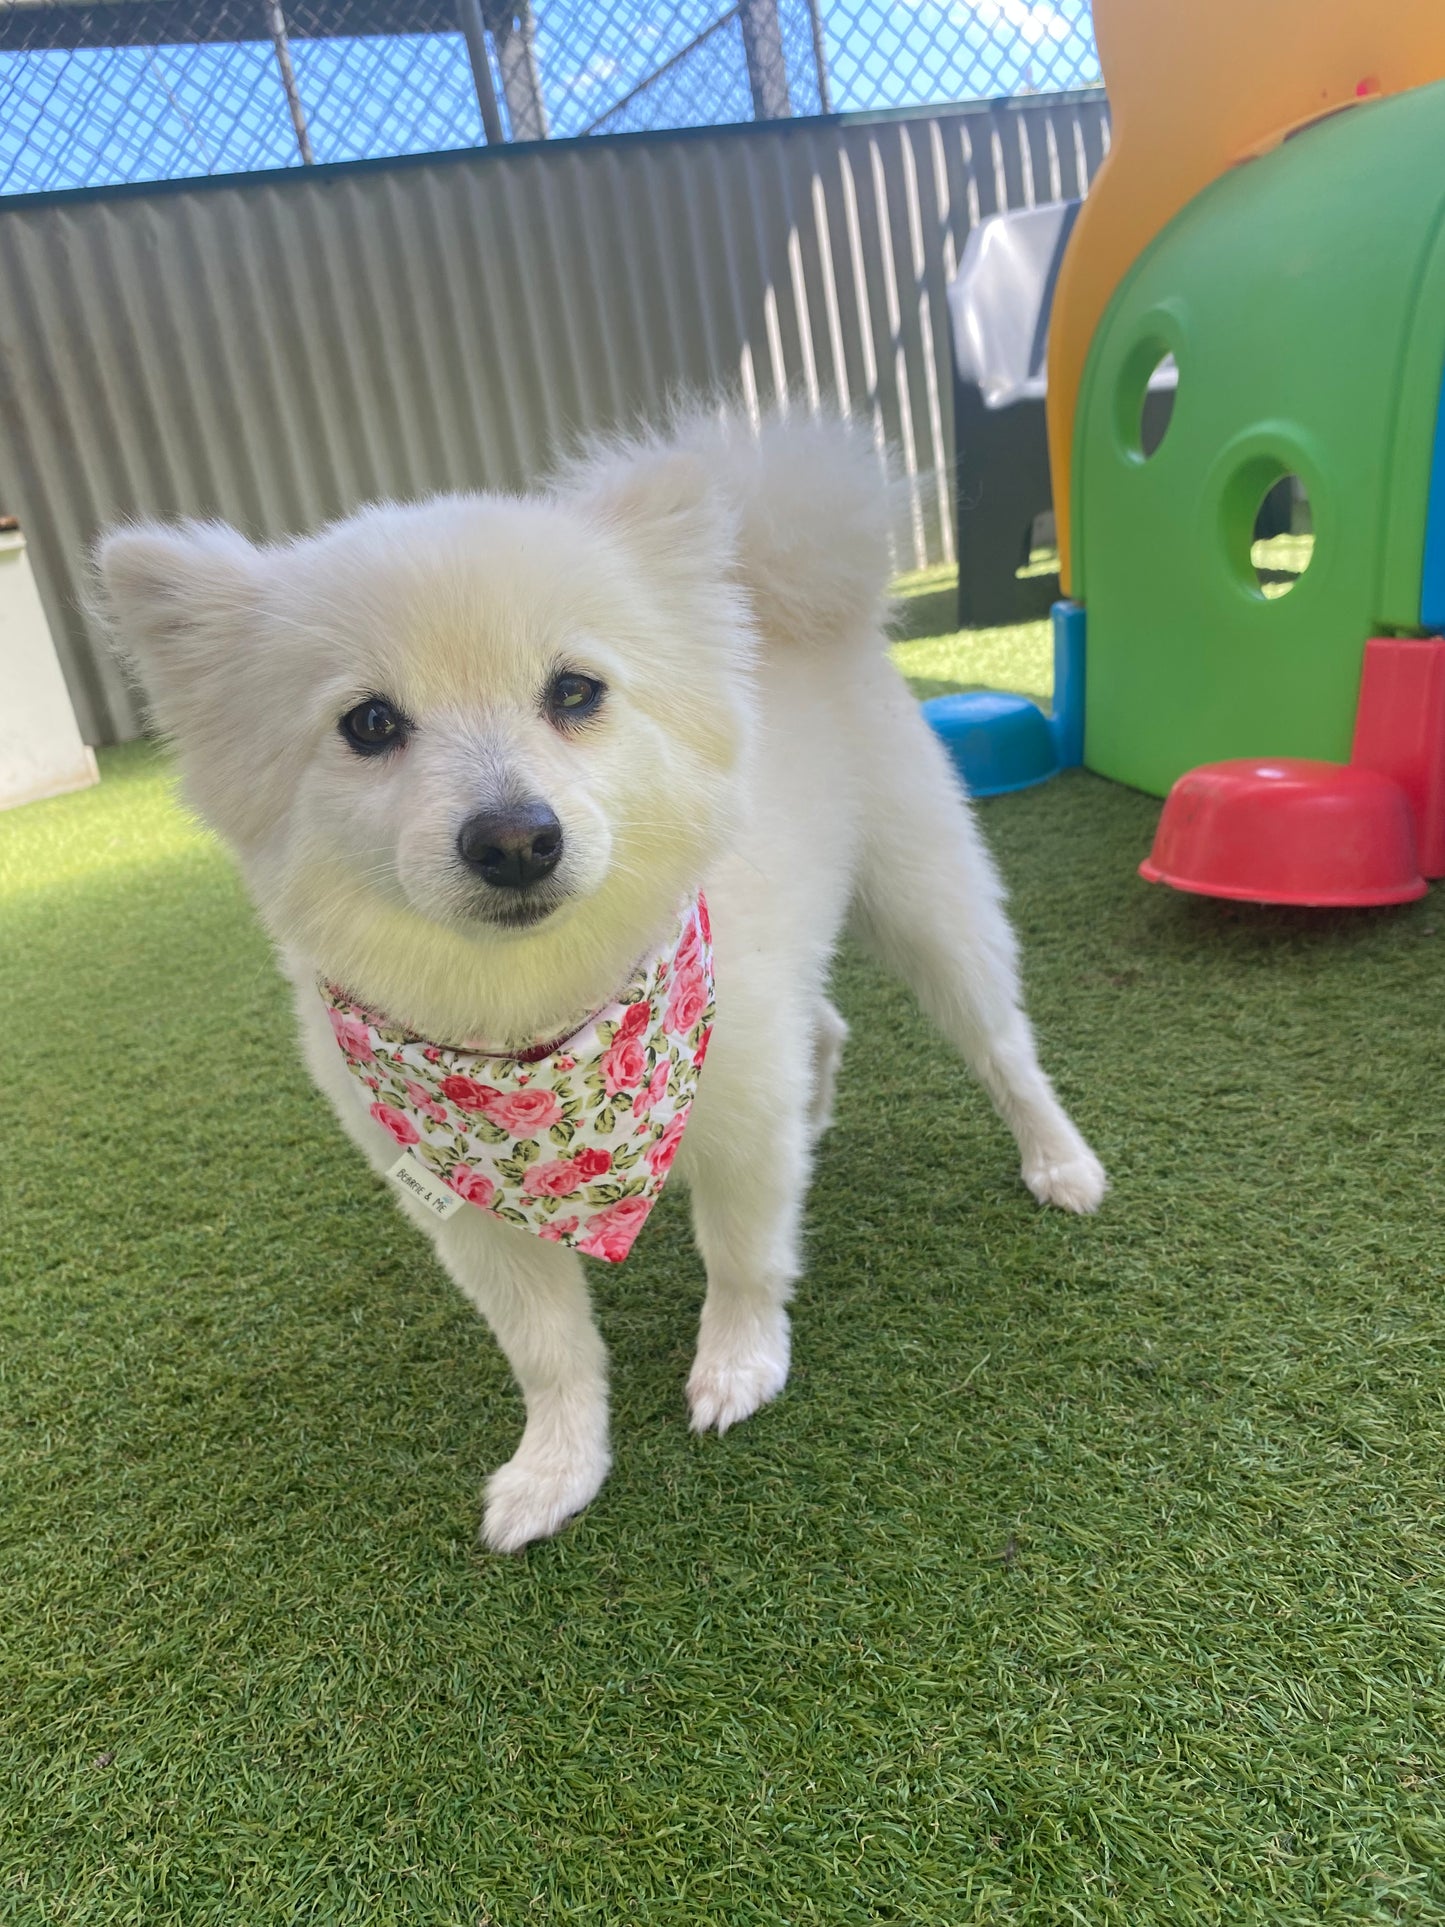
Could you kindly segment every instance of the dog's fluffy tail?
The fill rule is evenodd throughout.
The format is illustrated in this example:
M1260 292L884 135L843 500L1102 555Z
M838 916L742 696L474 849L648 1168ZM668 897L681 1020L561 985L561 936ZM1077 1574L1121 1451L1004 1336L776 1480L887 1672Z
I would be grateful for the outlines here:
M745 418L698 413L677 423L675 444L700 455L737 518L739 571L764 643L826 648L842 642L878 646L888 620L896 498L886 464L866 432L836 416L770 415L756 432Z

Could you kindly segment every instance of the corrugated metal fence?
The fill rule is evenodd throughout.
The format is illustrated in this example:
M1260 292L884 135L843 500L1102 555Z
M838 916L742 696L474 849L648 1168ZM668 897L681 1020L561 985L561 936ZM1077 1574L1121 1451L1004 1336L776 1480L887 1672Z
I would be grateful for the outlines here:
M516 488L538 476L576 433L655 413L677 389L728 381L762 406L790 393L799 407L835 396L898 447L915 486L911 564L951 558L951 419L944 291L969 228L983 213L1081 193L1107 148L1107 108L1099 95L1043 97L870 122L806 121L695 134L554 145L8 203L0 213L0 511L20 515L86 739L101 744L137 733L133 698L87 631L78 607L85 552L98 529L121 516L219 515L261 537L313 525L367 499L470 487Z

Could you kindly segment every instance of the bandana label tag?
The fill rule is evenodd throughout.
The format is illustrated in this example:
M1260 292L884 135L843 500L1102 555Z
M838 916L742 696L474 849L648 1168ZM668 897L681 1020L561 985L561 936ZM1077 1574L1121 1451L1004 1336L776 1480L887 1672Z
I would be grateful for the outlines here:
M415 1199L439 1220L446 1221L466 1202L457 1192L434 1181L427 1169L408 1149L384 1175Z

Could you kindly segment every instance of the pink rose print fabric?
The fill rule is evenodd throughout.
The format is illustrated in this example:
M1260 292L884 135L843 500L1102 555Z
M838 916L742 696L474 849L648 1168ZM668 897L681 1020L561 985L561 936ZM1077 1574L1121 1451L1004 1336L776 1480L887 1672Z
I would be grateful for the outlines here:
M409 1034L327 982L320 986L338 1046L356 1079L358 1095L379 1127L421 1162L434 1180L497 1218L610 1263L625 1260L667 1178L688 1118L714 1017L713 948L702 896L685 909L671 941L639 966L623 995L573 1034L540 1051L506 1059L477 1049L436 1046Z

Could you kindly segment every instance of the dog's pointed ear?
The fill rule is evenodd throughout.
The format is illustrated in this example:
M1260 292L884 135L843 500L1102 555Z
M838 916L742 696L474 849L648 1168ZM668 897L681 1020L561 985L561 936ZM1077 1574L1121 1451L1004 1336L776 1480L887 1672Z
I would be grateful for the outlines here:
M711 490L706 466L698 455L673 449L644 448L620 451L617 456L598 465L585 496L592 515L622 531L633 531L687 520L695 516L707 501Z
M237 532L221 524L189 523L175 526L142 525L119 528L102 537L94 552L95 607L121 654L134 664L154 702L164 710L169 689L205 673L207 661L228 639L234 647L255 608L259 574L255 549Z
M241 848L253 843L266 827L269 796L278 793L265 777L278 754L276 716L288 707L277 697L263 637L262 587L266 574L260 553L237 532L221 524L127 526L108 533L95 548L91 609L144 690L150 724L176 748L186 797L201 816Z
M734 518L702 457L690 451L644 444L610 450L577 466L564 485L564 491L589 519L654 568L679 569L693 577L724 573L730 567L735 541Z

